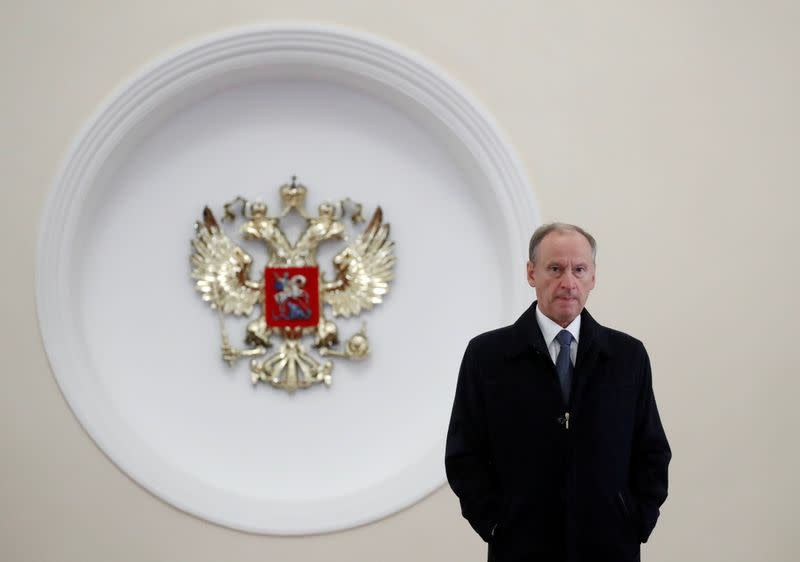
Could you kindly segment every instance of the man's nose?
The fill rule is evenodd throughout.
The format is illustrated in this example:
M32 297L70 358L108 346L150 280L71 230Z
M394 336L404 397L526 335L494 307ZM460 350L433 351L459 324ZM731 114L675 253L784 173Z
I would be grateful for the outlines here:
M571 270L566 270L562 276L561 275L560 283L563 288L572 289L576 286L576 278Z

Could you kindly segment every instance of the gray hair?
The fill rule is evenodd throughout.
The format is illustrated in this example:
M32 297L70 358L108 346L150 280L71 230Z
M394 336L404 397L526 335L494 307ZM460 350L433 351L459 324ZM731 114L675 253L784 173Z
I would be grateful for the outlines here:
M561 233L568 232L575 232L580 234L586 238L590 245L592 254L593 262L596 258L597 248L597 244L593 236L580 227L572 224L558 222L554 222L542 225L536 229L531 238L529 244L529 260L535 264L536 252L538 247L542 240L549 234L553 232L557 232Z

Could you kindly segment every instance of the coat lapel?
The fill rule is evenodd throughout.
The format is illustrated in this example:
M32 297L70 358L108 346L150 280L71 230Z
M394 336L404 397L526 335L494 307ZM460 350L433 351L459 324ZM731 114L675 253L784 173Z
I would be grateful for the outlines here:
M595 321L585 308L581 314L581 327L576 362L574 371L576 376L573 386L573 392L571 409L575 411L579 410L582 398L584 395L586 386L590 379L598 375L598 367L608 355L608 348L605 329Z
M548 353L543 337L536 318L536 300L532 305L526 310L512 326L512 337L509 343L508 351L509 357L515 357L526 353L532 351L539 353Z

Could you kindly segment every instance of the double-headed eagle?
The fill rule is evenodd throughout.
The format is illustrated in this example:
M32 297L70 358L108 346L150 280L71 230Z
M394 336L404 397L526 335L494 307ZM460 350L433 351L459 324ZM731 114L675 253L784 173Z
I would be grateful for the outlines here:
M307 189L293 178L292 182L281 187L282 212L276 216L269 217L266 204L246 200L240 197L225 205L221 222L235 222L238 214L245 220L239 230L244 239L264 242L269 255L263 276L256 280L251 278L252 257L228 237L209 208L204 209L202 222L195 223L191 276L202 299L218 312L222 339L222 357L231 367L242 357L249 357L252 383L264 382L291 392L318 383L330 385L333 363L329 360L316 360L300 342L305 335L313 335L313 345L321 356L334 356L362 360L370 351L364 326L339 348L338 327L324 313L323 305L328 305L332 317L352 317L381 303L389 288L395 262L389 224L382 221L382 209L378 207L366 227L351 244L333 258L335 279L328 281L320 271L316 261L316 251L321 243L328 240L345 240L345 216L349 213L354 225L364 222L360 205L346 201L320 204L316 218L303 211ZM250 316L257 305L262 312L247 325L244 348L231 347L224 323L224 315ZM292 210L306 220L306 227L295 243L291 244L278 224ZM281 336L284 340L277 350L268 355L272 336Z

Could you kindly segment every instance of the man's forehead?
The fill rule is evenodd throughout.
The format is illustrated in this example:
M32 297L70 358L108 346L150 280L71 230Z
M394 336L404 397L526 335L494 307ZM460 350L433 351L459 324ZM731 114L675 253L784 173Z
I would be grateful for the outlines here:
M591 246L588 240L581 233L574 231L553 231L543 238L539 246L543 250L549 253L556 252L562 253L566 252L585 251L591 254Z

